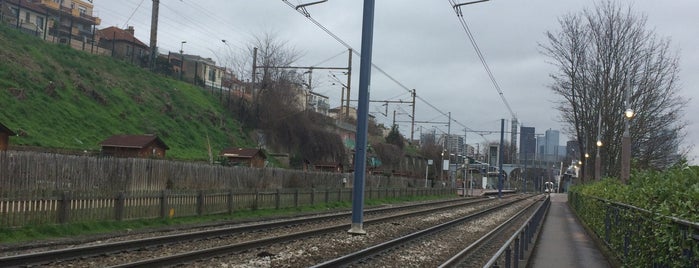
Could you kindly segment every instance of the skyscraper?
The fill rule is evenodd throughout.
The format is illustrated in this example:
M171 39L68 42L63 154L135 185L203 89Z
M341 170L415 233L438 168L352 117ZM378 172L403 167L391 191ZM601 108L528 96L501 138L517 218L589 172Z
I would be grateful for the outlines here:
M527 162L531 161L535 158L535 154L537 150L536 146L536 142L535 127L526 127L522 126L520 129L520 158L519 156L520 161L524 161Z
M545 159L549 161L557 161L558 156L563 156L559 154L559 140L560 132L557 130L548 129L545 133L544 155L546 156Z

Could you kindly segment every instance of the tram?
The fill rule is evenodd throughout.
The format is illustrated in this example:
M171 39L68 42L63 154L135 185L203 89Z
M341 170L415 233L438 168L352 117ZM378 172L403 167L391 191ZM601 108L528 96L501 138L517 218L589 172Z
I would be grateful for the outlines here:
M544 192L547 193L552 193L554 190L554 183L549 181L548 181L544 183Z

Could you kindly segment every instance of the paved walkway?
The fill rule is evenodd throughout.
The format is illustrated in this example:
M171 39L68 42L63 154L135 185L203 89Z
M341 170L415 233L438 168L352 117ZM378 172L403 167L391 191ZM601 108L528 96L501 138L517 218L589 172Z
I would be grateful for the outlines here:
M534 253L528 267L538 268L559 267L577 267L584 268L611 267L605 258L585 231L567 204L567 194L551 194L551 206L542 228L542 232L537 241Z

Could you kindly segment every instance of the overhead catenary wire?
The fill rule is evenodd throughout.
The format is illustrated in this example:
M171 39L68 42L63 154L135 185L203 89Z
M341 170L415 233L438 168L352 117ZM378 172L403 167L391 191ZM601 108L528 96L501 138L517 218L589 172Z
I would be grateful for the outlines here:
M454 10L456 14L458 19L476 53L486 72L491 82L498 93L501 99L505 105L513 119L516 119L516 115L507 101L499 85L492 72L471 31L467 23L464 18L459 6L457 4L455 0L449 0L450 5Z
M361 53L328 29L312 17L310 15L305 9L301 10L297 9L295 5L291 3L287 0L281 0L286 4L297 12L305 17L311 22L325 32L334 39L341 44L347 48L352 50L354 55L361 56ZM372 62L372 67L384 75L390 80L395 83L408 92L412 94L412 89L406 86L378 66ZM435 106L422 97L416 94L416 98L423 102L425 104L439 113L443 116L448 116L448 114ZM471 129L456 120L452 118L451 120L466 129L471 131Z

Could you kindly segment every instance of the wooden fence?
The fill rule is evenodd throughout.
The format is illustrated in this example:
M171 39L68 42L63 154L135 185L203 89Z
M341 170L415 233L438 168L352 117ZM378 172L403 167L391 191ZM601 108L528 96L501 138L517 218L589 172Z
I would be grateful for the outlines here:
M279 209L352 200L352 188L347 188L318 190L314 189L280 189L273 191L240 191L232 190L224 191L218 190L200 191L171 191L128 193L121 192L113 196L108 196L85 192L64 192L53 195L24 198L0 198L0 228L30 225L62 224L67 223L99 221L113 221L181 217L231 213L238 210ZM374 189L365 189L365 198L370 199L415 196L442 195L453 194L453 190L445 188L376 188Z
M115 158L16 151L0 152L0 227L11 227L32 224L45 224L110 220L123 220L202 215L229 213L236 210L291 207L341 201L351 201L351 190L354 174L348 173L306 172L295 170L264 168L229 167L200 163L182 162L153 159ZM404 178L380 176L366 176L366 199L376 198L447 194L453 194L453 189L441 188L421 188L425 181Z
M274 168L264 168L230 167L201 163L135 158L116 158L92 156L71 155L18 151L0 152L0 198L11 198L41 195L42 193L60 191L77 191L94 192L112 195L119 192L132 192L172 190L252 189L327 188L343 188L343 178L351 186L354 177L353 173L308 172ZM367 176L366 183L367 188L404 188L424 186L424 180L376 175Z

